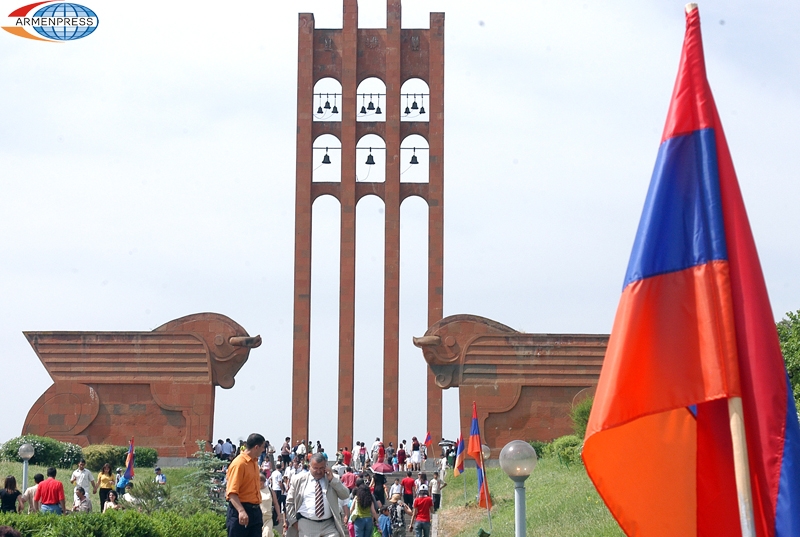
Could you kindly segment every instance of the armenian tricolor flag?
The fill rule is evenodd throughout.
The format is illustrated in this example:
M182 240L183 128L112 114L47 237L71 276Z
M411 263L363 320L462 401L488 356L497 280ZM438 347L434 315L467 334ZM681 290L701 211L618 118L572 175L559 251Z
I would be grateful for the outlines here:
M465 443L463 437L463 432L459 437L456 449L456 456L454 466L454 476L457 476L465 472L464 471Z
M485 474L482 446L478 421L476 403L473 401L473 414L471 428L467 453L476 460L479 495L479 505L488 509L492 506L488 485Z
M428 431L425 438L423 444L429 447L430 447L432 443L432 439L430 431Z
M686 32L678 75L658 156L632 252L587 431L583 455L589 475L615 518L628 535L667 536L722 536L747 534L748 525L759 537L800 535L800 427L781 352L764 279L728 147L706 76L698 10L695 4L687 5ZM746 491L749 476L753 510L743 509L741 520L734 466L734 446L744 465L738 491ZM740 407L747 442L734 444L728 424Z
M129 449L126 458L126 468L124 476L128 481L134 477L134 438L132 437L129 443Z

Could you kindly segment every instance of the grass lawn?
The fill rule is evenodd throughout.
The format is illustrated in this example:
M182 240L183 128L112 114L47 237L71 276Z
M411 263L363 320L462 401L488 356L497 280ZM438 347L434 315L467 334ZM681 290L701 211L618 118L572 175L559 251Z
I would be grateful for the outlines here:
M596 492L582 465L562 466L556 458L543 458L539 462L526 484L526 499L527 535L539 537L550 536L590 537L625 536ZM489 532L489 525L486 510L476 505L477 483L475 469L467 469L465 473L455 478L448 470L447 485L443 490L443 507L440 511L440 537L476 536L480 527ZM489 468L486 473L494 503L492 514L492 536L514 536L514 483L498 468ZM464 499L464 482L466 478L467 503Z
M0 462L0 487L6 476L12 475L16 478L18 490L23 491L22 476L23 469L21 463ZM71 509L73 504L73 494L74 486L69 481L71 474L77 466L71 469L57 469L56 478L64 484L67 509ZM174 486L181 483L187 474L194 470L190 467L166 468L165 466L162 470L167 477L167 483ZM152 479L154 475L154 468L143 468L135 468L134 484L137 480ZM42 466L30 465L28 473L28 487L34 484L33 477L37 472L46 477L47 468ZM91 490L87 491L92 502L92 512L99 512L100 508L99 494L91 494ZM95 479L97 479L97 472L92 472Z

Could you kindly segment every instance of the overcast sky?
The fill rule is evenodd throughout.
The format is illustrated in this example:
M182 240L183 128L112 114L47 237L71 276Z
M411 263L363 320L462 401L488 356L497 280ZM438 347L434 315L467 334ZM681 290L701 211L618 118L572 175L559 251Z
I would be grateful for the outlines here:
M225 314L264 339L228 390L217 389L214 435L236 439L258 430L275 443L290 432L297 29L298 12L314 12L317 28L341 28L342 8L338 1L238 2L232 9L217 3L86 1L101 20L95 34L75 42L52 44L0 34L0 188L0 342L4 387L0 442L19 434L28 410L52 382L21 332L26 330L147 331L180 316L207 311ZM405 0L403 27L427 27L431 11L445 11L445 315L472 312L527 332L606 333L610 330L666 115L684 36L683 1L503 1L497 2ZM714 1L700 2L708 74L738 174L770 294L775 320L800 307L800 210L800 135L800 4L789 2ZM375 198L365 198L358 207L356 438L369 441L380 433L383 209ZM327 197L315 205L311 437L334 449L336 413L328 386L336 372L338 204ZM409 337L425 333L426 207L413 198L403 205L401 287L401 437L425 435L424 359ZM385 26L385 1L361 0L360 27ZM445 437L457 437L457 392L445 392ZM26 3L1 0L0 11L6 14Z

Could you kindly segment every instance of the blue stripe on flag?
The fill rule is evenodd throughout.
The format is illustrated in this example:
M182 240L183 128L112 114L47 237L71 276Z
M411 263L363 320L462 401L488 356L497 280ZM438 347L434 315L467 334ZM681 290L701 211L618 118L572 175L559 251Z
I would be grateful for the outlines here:
M727 254L721 204L714 130L709 128L668 139L661 145L633 247L623 287L644 278L681 270L716 260L726 260Z

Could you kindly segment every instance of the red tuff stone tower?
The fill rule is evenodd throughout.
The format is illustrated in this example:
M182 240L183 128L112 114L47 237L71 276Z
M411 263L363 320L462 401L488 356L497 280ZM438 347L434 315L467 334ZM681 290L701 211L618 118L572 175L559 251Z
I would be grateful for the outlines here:
M442 318L443 302L443 121L444 13L430 13L430 29L401 29L401 0L387 0L387 29L359 29L357 0L344 0L343 29L316 29L313 14L299 14L299 23L296 199L292 421L292 439L308 439L311 300L311 265L312 203L322 194L334 195L339 201L341 210L338 411L338 445L353 446L356 203L367 194L379 195L385 205L383 440L398 442L400 207L406 197L416 195L425 200L429 206L428 305L428 324L433 324ZM378 134L386 143L385 182L356 182L356 143L365 134ZM421 135L429 143L428 183L401 183L400 147L402 139L413 134ZM341 182L313 182L313 141L322 134L332 134L341 141ZM385 122L357 121L358 106L357 93L359 83L369 77L379 77L385 84ZM429 87L428 121L401 121L401 85L412 77L425 81ZM327 76L341 82L341 121L314 121L314 85ZM442 395L430 372L427 381L427 423L434 442L439 443L442 427Z

